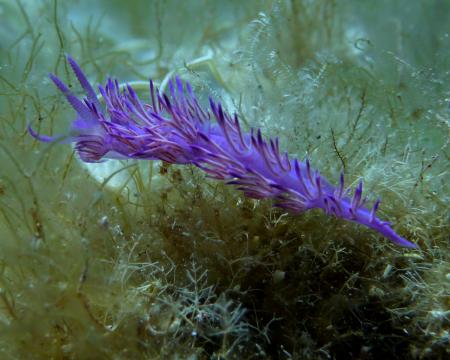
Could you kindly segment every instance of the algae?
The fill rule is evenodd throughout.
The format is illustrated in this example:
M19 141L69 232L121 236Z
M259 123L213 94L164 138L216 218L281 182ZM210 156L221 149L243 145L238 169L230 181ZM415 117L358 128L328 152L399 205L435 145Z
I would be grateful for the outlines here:
M229 1L132 1L44 1L4 0L0 2L0 237L0 354L3 359L139 358L152 359L320 359L377 358L434 359L449 356L449 183L449 139L450 63L449 4L441 1ZM63 59L67 52L78 60L94 84L111 74L123 81L144 81L150 77L163 84L175 73L192 82L202 102L211 94L239 114L247 126L260 126L264 133L280 137L281 146L299 158L308 153L316 167L330 179L338 179L341 169L354 184L363 177L372 201L375 193L382 198L381 215L395 224L397 230L421 247L414 251L397 248L371 231L316 212L293 215L271 207L270 202L245 199L239 192L208 179L193 167L172 166L158 162L113 162L107 170L82 165L69 145L38 143L26 133L27 122L46 135L65 133L73 114L46 76L52 71L79 90Z

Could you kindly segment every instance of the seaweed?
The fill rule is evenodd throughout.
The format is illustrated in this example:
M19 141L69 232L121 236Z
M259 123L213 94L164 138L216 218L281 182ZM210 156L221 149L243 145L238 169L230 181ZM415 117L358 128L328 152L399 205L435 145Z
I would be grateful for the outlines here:
M449 227L448 54L448 5L438 1L363 2L347 1L281 1L215 2L137 1L135 8L125 8L122 1L37 2L2 1L0 81L0 349L2 358L189 358L305 359L398 357L407 359L448 358ZM123 81L159 79L160 83L172 72L191 82L204 102L209 92L253 127L263 127L287 144L290 155L302 157L306 154L330 177L337 177L345 162L345 174L353 187L359 177L364 177L369 190L380 194L385 201L382 216L394 218L400 229L421 243L421 249L409 253L392 246L371 232L312 211L297 217L272 208L268 202L248 199L204 177L200 171L159 162L144 165L117 161L108 172L85 167L69 147L42 146L26 134L27 121L43 134L63 133L69 124L68 108L46 78L48 72L56 73L74 89L75 80L62 61L66 52L77 57L93 83L115 73Z

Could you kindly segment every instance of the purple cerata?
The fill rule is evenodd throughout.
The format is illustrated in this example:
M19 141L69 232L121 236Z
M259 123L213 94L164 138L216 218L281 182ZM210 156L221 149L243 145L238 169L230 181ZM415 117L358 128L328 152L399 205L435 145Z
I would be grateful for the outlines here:
M73 121L70 134L65 141L76 142L75 149L83 162L98 162L106 158L160 160L174 164L193 164L207 173L210 177L235 185L248 197L256 199L272 198L276 206L298 213L319 207L327 214L358 223L375 230L397 245L413 248L417 246L396 233L388 223L375 216L381 200L376 200L371 209L365 207L366 199L362 198L363 184L361 180L352 196L344 185L344 174L340 175L339 185L335 188L316 170L312 168L308 157L303 162L281 153L278 138L264 140L260 129L243 132L237 114L232 115L225 111L220 103L210 99L208 108L202 107L197 100L188 81L184 84L178 77L169 83L169 95L159 92L150 79L149 85L150 103L143 103L131 86L127 85L121 90L117 81L109 78L105 86L98 87L106 106L102 106L97 95L79 66L72 58L68 56L68 61L87 95L83 100L78 99L59 78L50 73L50 77L77 113L77 118ZM50 137L37 134L29 125L29 131L33 137L45 142L60 141L63 137Z

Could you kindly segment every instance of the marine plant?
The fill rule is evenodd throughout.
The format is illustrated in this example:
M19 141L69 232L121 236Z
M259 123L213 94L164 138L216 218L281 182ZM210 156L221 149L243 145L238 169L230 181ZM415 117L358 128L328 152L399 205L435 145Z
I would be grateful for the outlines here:
M136 359L337 359L360 358L436 359L449 357L449 228L448 207L450 191L448 104L450 77L448 24L450 5L438 0L379 2L290 0L217 2L137 0L132 3L115 0L63 2L57 1L1 0L0 74L0 359L96 358ZM149 75L164 92L175 73L191 83L201 107L211 113L210 125L219 126L208 104L208 96L221 101L221 108L237 112L244 133L252 127L279 139L279 147L301 160L307 153L310 164L339 186L339 171L344 170L346 187L357 189L359 179L364 179L364 195L375 193L384 200L376 215L395 224L395 231L421 246L414 252L383 240L377 232L315 209L299 214L271 207L271 200L253 200L222 181L205 178L203 171L194 165L178 166L159 161L110 160L102 163L84 163L70 145L58 145L65 140L77 142L77 132L46 146L28 135L27 122L41 135L67 134L65 128L75 116L60 91L56 91L46 73L55 73L79 99L82 92L65 56L68 52L75 58L92 84L104 81L109 73L119 79L119 88L127 93L126 80L146 103ZM93 88L104 110L103 95Z

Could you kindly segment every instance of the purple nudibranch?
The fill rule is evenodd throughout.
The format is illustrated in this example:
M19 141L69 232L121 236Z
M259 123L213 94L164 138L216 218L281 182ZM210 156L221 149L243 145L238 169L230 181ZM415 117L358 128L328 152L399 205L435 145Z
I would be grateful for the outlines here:
M208 110L199 104L188 81L184 84L178 77L169 83L169 96L158 91L150 79L149 86L151 104L142 103L133 88L128 84L121 90L117 81L109 78L105 86L98 86L107 108L103 108L94 90L79 66L72 58L68 56L68 61L88 97L79 100L59 78L50 73L52 80L76 112L78 117L72 123L70 135L66 140L76 143L75 149L83 162L98 162L106 158L160 160L175 164L193 164L203 170L211 177L235 185L248 197L257 199L272 198L276 206L297 213L319 207L328 214L364 225L380 233L397 245L414 248L418 246L397 234L386 221L380 220L376 215L380 200L376 201L371 209L365 208L366 200L362 198L362 180L351 197L344 185L344 174L340 175L339 187L332 186L318 171L313 169L308 158L303 162L290 158L287 153L281 154L278 138L265 140L260 129L247 133L242 130L236 113L231 115L223 109L221 104L210 99ZM32 128L28 127L32 136L44 142L59 141L62 137L50 137L37 134Z

